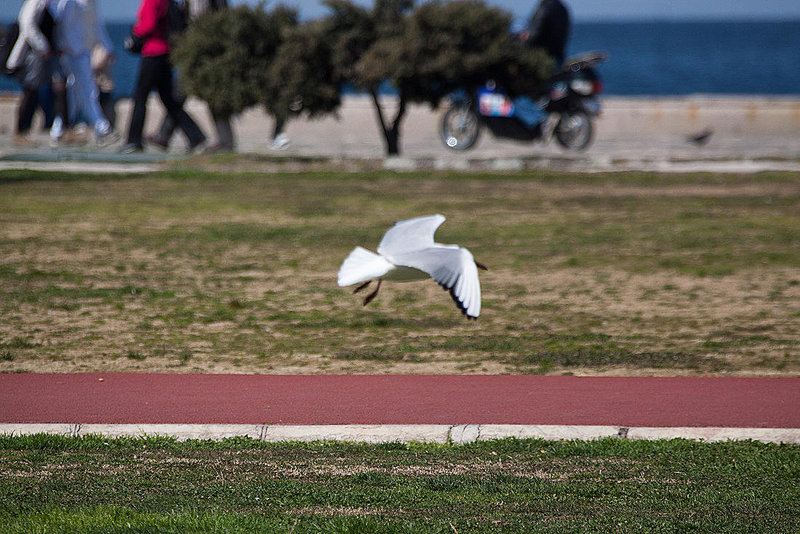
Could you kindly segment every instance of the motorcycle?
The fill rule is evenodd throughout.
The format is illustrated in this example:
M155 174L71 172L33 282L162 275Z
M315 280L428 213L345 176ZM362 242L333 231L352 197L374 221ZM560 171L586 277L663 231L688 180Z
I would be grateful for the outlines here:
M533 99L541 120L531 125L530 116L522 121L523 111L520 100L515 103L499 86L490 81L473 95L464 92L451 96L451 105L442 120L440 135L446 147L453 150L466 150L472 148L479 138L482 128L488 128L494 136L524 141L540 141L547 143L553 136L562 147L572 150L582 150L587 148L593 140L594 132L593 121L600 113L601 107L597 97L603 90L603 83L594 67L607 59L606 53L593 52L567 59L562 68L550 81L548 92Z

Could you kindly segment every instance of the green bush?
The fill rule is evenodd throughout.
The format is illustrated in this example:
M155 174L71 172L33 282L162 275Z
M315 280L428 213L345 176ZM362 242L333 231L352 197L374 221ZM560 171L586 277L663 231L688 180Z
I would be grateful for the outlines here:
M284 31L297 25L297 15L295 11L281 6L267 13L260 5L256 7L241 6L226 10L206 13L196 19L179 39L177 45L172 53L173 60L178 67L183 85L186 91L204 100L215 113L230 115L241 112L264 101L264 91L270 87L269 69L283 40Z

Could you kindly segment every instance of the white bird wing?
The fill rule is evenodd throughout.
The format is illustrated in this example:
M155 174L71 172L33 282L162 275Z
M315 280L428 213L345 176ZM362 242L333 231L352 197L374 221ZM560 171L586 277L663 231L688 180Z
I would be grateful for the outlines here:
M381 256L365 249L359 246L354 249L343 262L338 273L338 286L343 287L379 278L395 267L391 263Z
M444 216L438 214L399 221L385 233L377 249L378 253L387 257L391 257L434 246L434 234L436 230L445 220Z
M477 267L471 253L463 247L437 245L391 257L394 264L418 269L427 273L441 286L449 291L451 296L461 310L468 318L477 319L481 309L481 293Z

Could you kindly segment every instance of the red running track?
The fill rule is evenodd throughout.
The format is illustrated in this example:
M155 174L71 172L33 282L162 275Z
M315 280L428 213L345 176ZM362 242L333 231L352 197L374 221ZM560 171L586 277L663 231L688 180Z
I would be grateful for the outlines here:
M309 376L253 375L119 374L0 374L0 423L15 423L151 424L165 423L272 424L492 424L601 425L665 427L733 427L800 428L800 378L767 378L504 376L404 375L315 375Z

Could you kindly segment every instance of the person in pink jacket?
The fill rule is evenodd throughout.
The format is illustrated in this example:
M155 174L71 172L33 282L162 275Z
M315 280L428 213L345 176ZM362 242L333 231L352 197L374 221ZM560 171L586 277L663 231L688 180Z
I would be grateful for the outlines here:
M179 126L189 140L189 147L192 151L205 142L206 138L195 122L175 99L173 93L173 68L169 58L170 48L167 13L169 0L141 0L132 33L143 41L139 70L133 98L134 102L133 110L131 115L127 141L121 152L126 153L141 152L143 148L143 130L149 93L155 88L167 112Z

